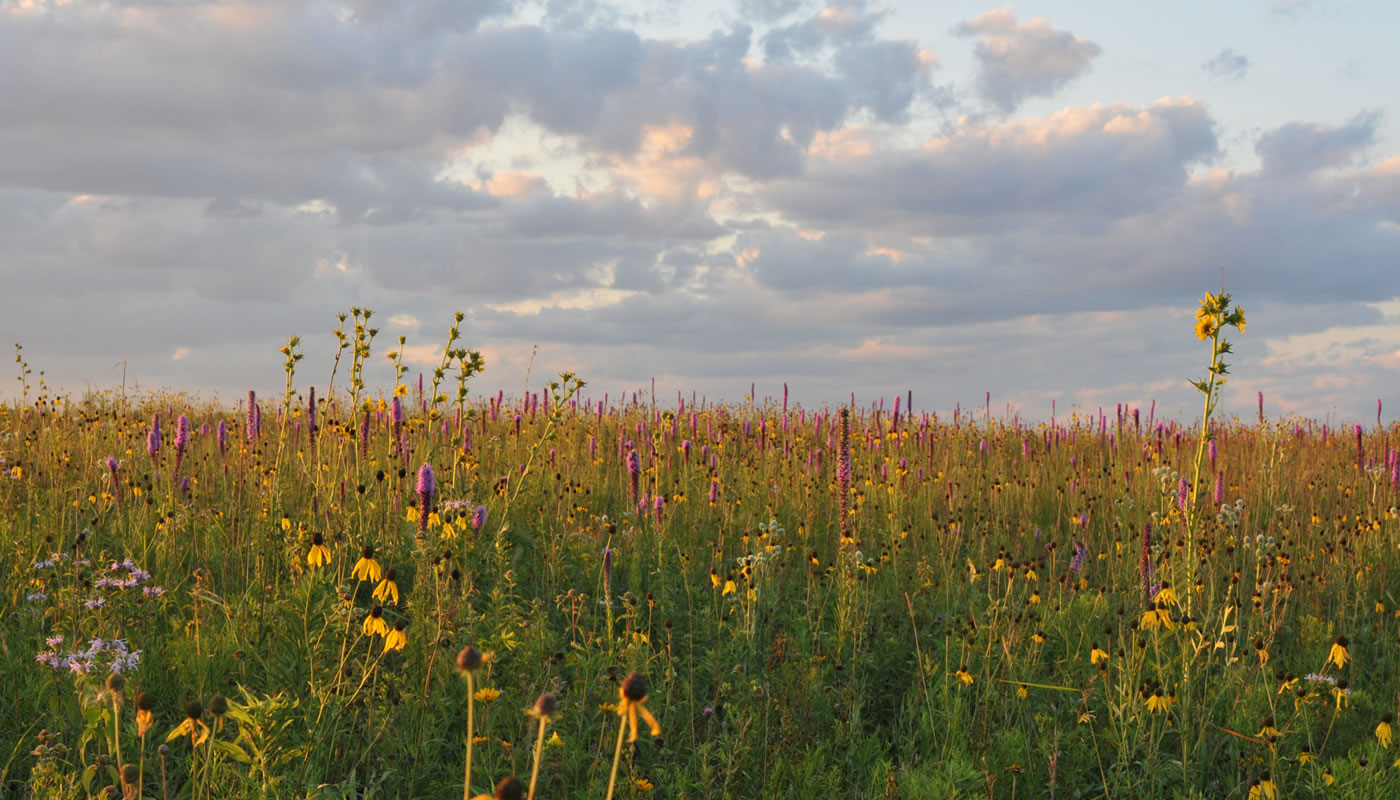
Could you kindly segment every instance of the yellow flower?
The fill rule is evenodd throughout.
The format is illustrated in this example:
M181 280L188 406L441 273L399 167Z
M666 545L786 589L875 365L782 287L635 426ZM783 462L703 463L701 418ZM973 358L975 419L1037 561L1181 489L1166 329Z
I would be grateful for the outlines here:
M955 677L965 685L972 685L974 682L974 678L967 670L965 665L961 665L955 673Z
M1382 747L1388 749L1392 742L1392 728L1391 723L1393 718L1391 713L1387 712L1382 715L1382 719L1375 730L1375 735Z
M1099 648L1096 642L1091 644L1091 664L1097 665L1099 662L1108 660L1109 654L1105 651Z
M197 699L186 705L187 718L167 735L166 742L170 742L183 736L191 736L194 740L192 744L196 747L204 743L210 734L210 729L200 718L203 712L203 705Z
M549 739L547 739L545 745L553 747L560 747L564 746L564 742L556 730L552 734Z
M737 591L737 586L732 577L727 577L724 583L724 586L722 592L722 596L732 594Z
M635 785L637 790L645 792L650 791L654 788L654 784L649 780L645 778L640 778L635 780Z
M1161 583L1161 588L1153 599L1162 607L1169 605L1175 606L1179 604L1178 598L1168 582Z
M638 737L638 715L646 721L650 729L651 736L656 737L661 735L661 728L653 716L645 706L647 695L647 684L644 677L634 672L626 677L619 688L619 701L616 712L627 722L630 732L628 742L635 742Z
M385 638L384 652L387 653L391 650L398 651L402 651L408 642L404 632L405 624L403 620L396 621L392 630L388 632Z
M1335 664L1339 669L1345 667L1350 658L1348 650L1349 642L1346 636L1338 636L1335 641L1330 650L1326 664Z
M1170 706L1170 702L1166 696L1165 697L1159 687L1153 693L1145 698L1145 703L1149 712L1154 713L1162 713L1168 710Z
M358 581L367 581L375 583L381 580L383 572L381 565L374 557L374 548L367 544L362 551L362 555L352 569L352 577Z
M1325 785L1330 786L1335 782L1335 777L1329 767L1325 767L1323 774Z
M399 590L395 581L396 575L396 571L391 567L384 576L384 580L380 582L373 592L372 598L382 603L387 603L391 601L396 605L400 603L400 595Z
M394 393L396 397L406 397L408 394L408 387L403 384L398 384L395 389L395 393Z
M1273 782L1269 773L1265 772L1257 782L1251 785L1248 796L1250 800L1277 800L1278 795L1276 786Z
M1028 695L1028 688L1022 685L1017 687L1016 691L1016 695L1018 699L1025 699Z
M1203 340L1210 339L1215 333L1217 329L1216 323L1213 317L1209 316L1198 316L1195 325L1195 334L1198 340Z
M501 697L501 692L497 689L488 687L484 687L473 694L474 700L478 702L487 703L493 702Z
M376 635L387 636L390 630L387 621L383 619L381 607L377 605L372 607L363 624L362 628L364 635L369 636Z
M1282 734L1275 726L1275 721L1273 716L1266 716L1261 723L1261 730L1255 735L1261 738L1266 739L1270 737L1278 738L1282 738Z
M312 545L307 555L307 561L310 566L315 567L323 567L329 564L331 560L331 554L328 548L324 547L322 534L318 532L312 536Z

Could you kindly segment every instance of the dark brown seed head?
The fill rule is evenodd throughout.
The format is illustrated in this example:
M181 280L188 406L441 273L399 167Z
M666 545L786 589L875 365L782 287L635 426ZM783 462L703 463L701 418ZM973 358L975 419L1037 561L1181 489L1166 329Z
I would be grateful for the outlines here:
M119 694L124 690L125 680L120 674L112 673L106 678L106 686L108 690L114 693Z
M481 667L484 659L483 654L479 650L472 646L468 645L460 650L457 655L456 662L458 668L464 671L471 672L476 670Z
M199 720L203 713L203 707L201 702L197 700L193 700L186 704L185 710L188 717L193 720Z
M152 711L155 705L155 699L150 693L143 691L138 694L136 701L137 708L142 711Z
M622 686L623 695L629 700L633 702L639 702L646 698L648 688L646 680L641 674L634 672L628 675L623 681Z
M497 800L522 800L525 796L525 788L522 782L514 776L510 776L501 780L496 786L494 795Z
M226 698L220 694L215 694L210 702L210 711L217 717L223 716L228 710L228 704Z
M121 770L121 778L123 783L130 785L136 784L140 778L140 773L138 767L130 763L126 763Z
M556 698L551 694L546 693L540 695L534 705L533 710L534 714L542 718L551 718L558 714L558 703Z

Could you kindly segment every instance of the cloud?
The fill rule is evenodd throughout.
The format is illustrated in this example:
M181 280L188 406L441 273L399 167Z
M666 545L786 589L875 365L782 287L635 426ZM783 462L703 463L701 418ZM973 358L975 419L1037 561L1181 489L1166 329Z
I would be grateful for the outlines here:
M1097 44L1052 27L1047 21L1037 18L1023 24L1019 23L1010 7L984 13L969 21L962 22L953 29L955 35L978 39L975 54L978 66L977 86L980 96L1008 115L1029 98L1051 96L1088 70L1090 63L1103 52Z
M1352 164L1375 139L1381 116L1377 111L1361 112L1340 127L1314 123L1292 122L1260 135L1255 148L1263 163L1264 171L1277 174L1305 174L1316 170Z
M1251 64L1247 57L1236 52L1231 48L1225 48L1202 64L1202 68L1217 78L1233 80L1239 80L1245 77Z

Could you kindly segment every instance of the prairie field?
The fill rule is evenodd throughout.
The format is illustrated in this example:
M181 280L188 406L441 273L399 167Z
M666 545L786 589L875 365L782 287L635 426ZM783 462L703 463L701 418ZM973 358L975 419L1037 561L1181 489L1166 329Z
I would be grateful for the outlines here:
M442 370L412 377L397 358L395 385L373 394L360 377L369 339L344 333L348 361L314 371L287 345L284 394L213 403L171 393L56 396L25 384L23 398L0 409L0 622L0 796L22 798L488 798L508 775L537 798L1376 798L1400 796L1393 716L1400 701L1400 528L1394 424L1273 418L1265 403L1246 421L1213 414L1229 310L1221 303L1211 341L1205 419L1162 420L1151 406L1066 409L1041 422L993 412L990 402L937 415L911 408L909 396L814 408L791 405L778 384L734 404L640 390L609 394L568 374L518 394L483 389L480 358L447 342Z

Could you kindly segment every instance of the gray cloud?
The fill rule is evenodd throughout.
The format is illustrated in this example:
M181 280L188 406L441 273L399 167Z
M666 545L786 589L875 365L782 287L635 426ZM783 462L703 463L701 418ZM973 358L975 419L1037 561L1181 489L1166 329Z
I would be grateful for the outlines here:
M982 97L1005 113L1013 112L1026 98L1051 96L1088 70L1090 63L1103 52L1098 45L1053 27L1041 18L1020 24L1009 7L987 12L972 20L962 22L953 29L955 35L979 39L974 53L978 63L977 88Z
M1314 123L1292 122L1267 132L1260 137L1255 148L1267 172L1282 174L1302 174L1325 168L1350 165L1374 141L1380 120L1380 113L1371 111L1359 114L1340 127Z
M1202 64L1202 68L1212 75L1218 78L1234 80L1242 79L1247 73L1250 67L1250 62L1247 57L1236 52L1231 48L1225 48Z

